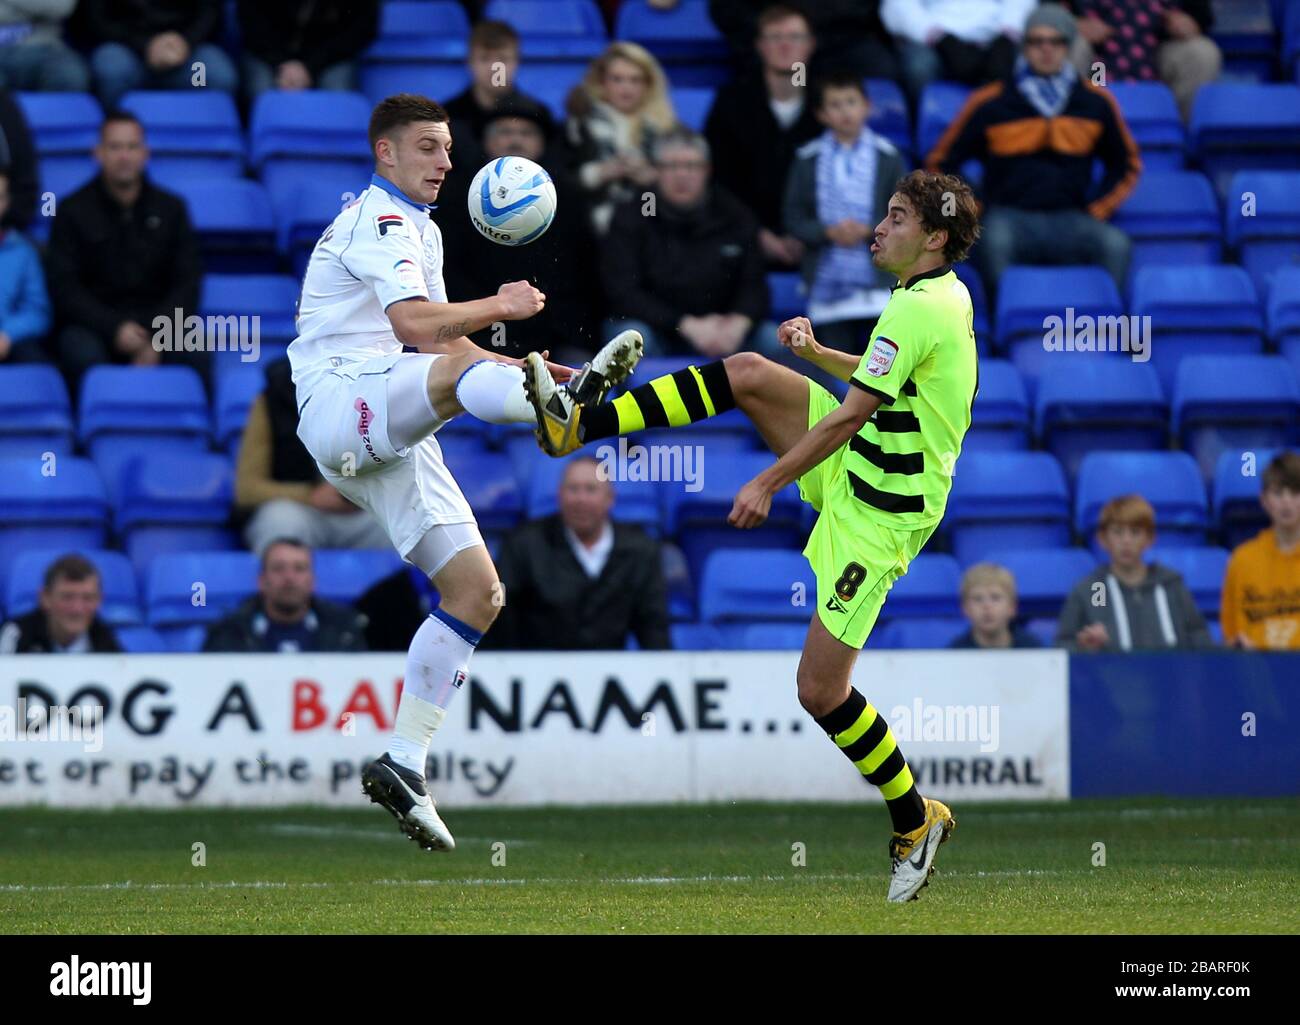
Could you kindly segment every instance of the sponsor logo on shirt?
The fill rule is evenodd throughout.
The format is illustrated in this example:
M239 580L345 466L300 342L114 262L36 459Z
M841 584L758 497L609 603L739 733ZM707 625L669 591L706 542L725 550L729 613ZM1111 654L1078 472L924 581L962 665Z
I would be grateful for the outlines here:
M359 415L357 429L368 454L373 461L379 464L383 464L384 460L377 455L370 439L370 426L374 418L373 412L363 398L358 397L355 401L354 406Z
M378 214L374 220L378 239L382 239L390 232L403 230L405 222L401 214L393 213Z
M884 336L878 336L874 341L867 359L866 371L869 376L881 377L888 373L892 366L898 352L898 345Z
M399 285L405 288L418 288L421 283L420 271L414 261L405 258L397 261L394 265Z

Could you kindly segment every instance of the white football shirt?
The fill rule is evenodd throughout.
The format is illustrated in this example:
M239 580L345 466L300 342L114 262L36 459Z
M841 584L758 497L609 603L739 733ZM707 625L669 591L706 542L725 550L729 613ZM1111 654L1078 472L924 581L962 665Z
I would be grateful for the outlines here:
M395 336L385 310L395 302L415 298L447 302L443 273L443 247L441 233L429 216L429 208L408 198L395 184L376 174L367 188L335 218L316 243L304 276L296 317L297 336L287 350L300 407L321 377L342 363L401 353L402 344Z

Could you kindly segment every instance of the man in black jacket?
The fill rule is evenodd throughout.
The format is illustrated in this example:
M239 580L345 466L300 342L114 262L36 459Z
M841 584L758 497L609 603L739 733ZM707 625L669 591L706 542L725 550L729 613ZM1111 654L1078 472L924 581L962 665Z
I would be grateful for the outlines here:
M365 618L352 609L314 596L314 579L310 548L295 540L281 539L267 546L262 555L258 585L259 593L210 627L203 648L204 652L356 652L365 650Z
M628 328L641 331L647 355L685 354L721 358L746 347L774 355L781 351L772 322L767 320L769 296L753 215L725 189L710 185L709 146L702 136L683 130L664 136L655 146L656 190L645 200L632 199L617 210L602 249L602 271L612 323L606 325L606 337Z
M26 615L17 617L0 628L0 654L59 653L114 653L123 651L113 630L99 618L98 612L103 600L99 572L89 560L80 555L70 554L58 558L47 568L39 598L39 608Z
M142 125L132 114L114 114L105 119L95 151L101 174L60 203L47 250L47 280L59 325L58 359L76 395L80 378L91 366L105 362L150 366L163 362L185 362L205 375L208 366L205 352L185 352L176 342L184 337L183 319L197 312L201 274L199 251L184 200L153 185L143 173L148 156Z
M250 101L271 88L284 90L317 89L348 91L356 89L356 58L375 40L378 30L379 0L301 0L269 4L263 0L238 0L238 17L243 50L243 86Z
M135 89L166 89L209 88L233 94L239 81L231 58L214 42L220 31L222 4L216 0L86 0L79 14L84 31L97 45L90 60L97 92L105 109L112 112L124 94Z
M669 648L667 598L658 544L638 527L610 521L614 491L593 457L583 456L573 459L565 469L559 494L560 513L523 524L506 538L496 561L505 601L493 630L487 634L484 646L510 650L623 650L629 633L635 635L641 650Z

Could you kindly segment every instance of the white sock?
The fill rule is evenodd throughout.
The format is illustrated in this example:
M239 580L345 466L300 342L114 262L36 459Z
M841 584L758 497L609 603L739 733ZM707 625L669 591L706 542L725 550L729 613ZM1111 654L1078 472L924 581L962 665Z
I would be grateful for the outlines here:
M457 401L470 415L490 423L536 423L536 415L524 392L524 374L521 368L485 359L473 365L462 374L456 386Z
M408 650L403 687L395 728L388 747L388 754L398 764L424 775L427 753L434 732L441 726L452 698L466 680L469 661L482 634L437 608L417 630Z

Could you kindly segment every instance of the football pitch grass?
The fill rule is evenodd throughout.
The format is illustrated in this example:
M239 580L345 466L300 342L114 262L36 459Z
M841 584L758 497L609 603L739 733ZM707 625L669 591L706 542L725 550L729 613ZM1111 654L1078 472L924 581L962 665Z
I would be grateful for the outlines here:
M973 933L1296 933L1300 928L1300 799L1169 800L1149 798L1029 805L957 803L957 832L938 854L938 871L918 902L887 905L889 821L881 806L807 804L445 810L459 846L451 855L420 852L377 806L353 811L312 808L83 811L36 808L0 810L0 932L13 933ZM197 843L207 864L195 866Z

